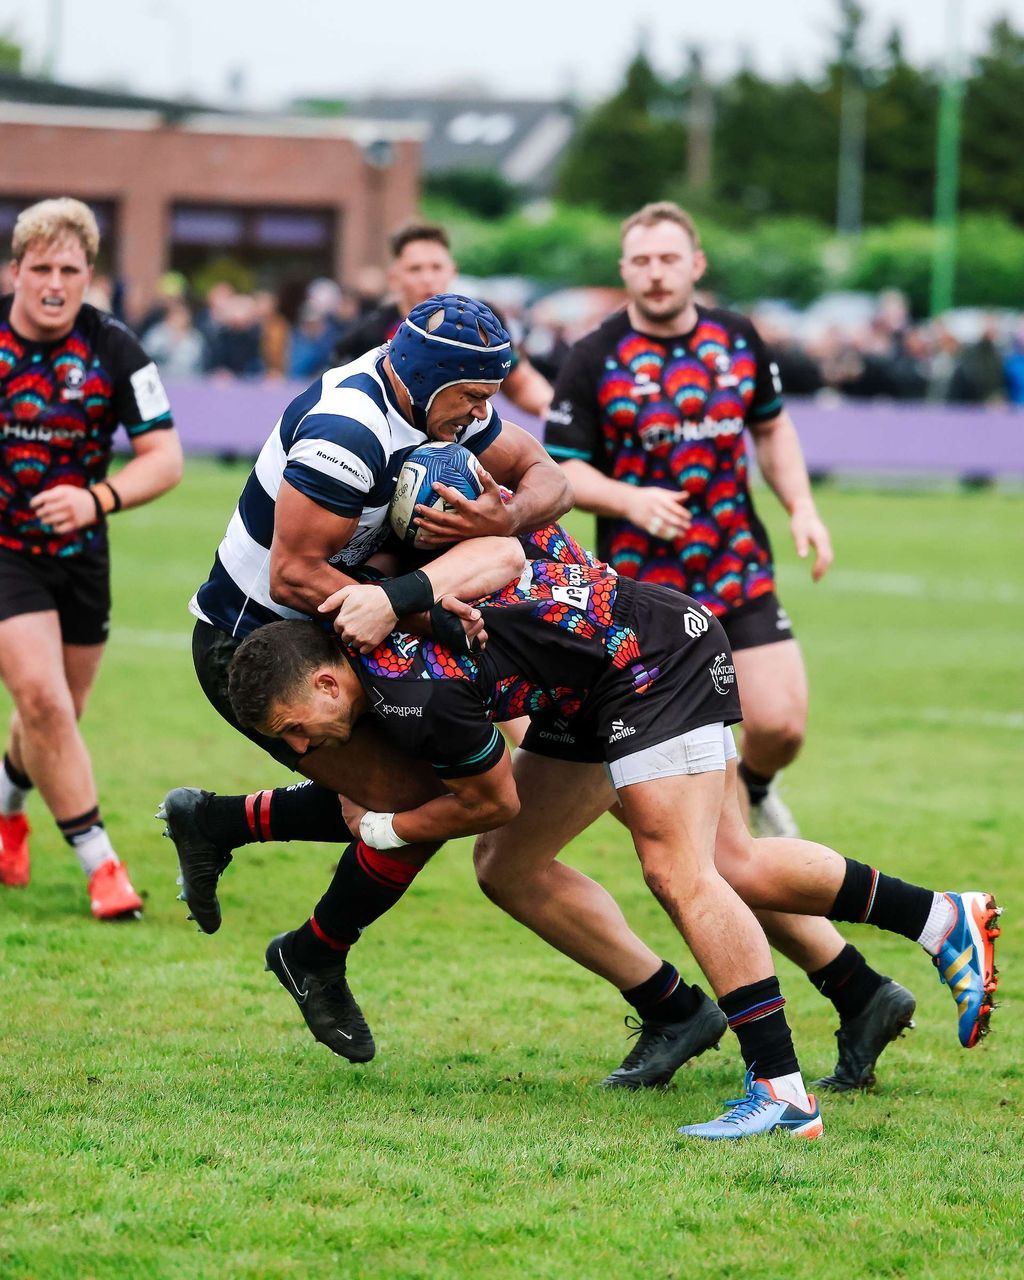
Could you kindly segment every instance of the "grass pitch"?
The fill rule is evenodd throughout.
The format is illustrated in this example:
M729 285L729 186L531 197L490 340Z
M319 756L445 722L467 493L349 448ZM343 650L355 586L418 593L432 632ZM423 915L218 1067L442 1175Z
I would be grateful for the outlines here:
M152 814L167 788L186 783L228 792L273 785L288 775L218 721L193 683L185 602L205 573L245 472L194 463L176 494L115 521L115 618L112 641L86 722L108 826L148 904L142 925L102 926L89 919L82 875L36 799L33 882L26 891L0 891L0 977L3 993L0 1144L0 1275L6 1278L347 1276L761 1278L1020 1276L1022 1032L1015 1016L1022 741L1021 499L1003 494L819 494L840 558L825 584L812 587L766 497L781 564L781 590L807 654L812 686L811 737L784 789L807 834L934 887L988 887L1006 904L1002 1000L989 1041L967 1054L957 1046L953 1003L920 950L867 928L848 930L874 964L918 994L917 1030L883 1054L875 1093L826 1102L824 1141L677 1146L675 1126L711 1116L738 1087L742 1068L734 1042L683 1070L668 1092L603 1095L594 1085L625 1053L622 999L499 913L475 890L467 842L452 843L353 952L349 975L379 1041L376 1061L353 1068L313 1042L293 1005L261 964L267 938L305 918L331 871L332 851L307 844L244 848L222 882L225 925L213 939L197 934L175 897L175 858ZM693 979L697 969L645 888L621 829L606 819L575 845L569 857L614 891L635 928ZM802 1063L809 1079L834 1065L833 1013L789 964L779 963Z

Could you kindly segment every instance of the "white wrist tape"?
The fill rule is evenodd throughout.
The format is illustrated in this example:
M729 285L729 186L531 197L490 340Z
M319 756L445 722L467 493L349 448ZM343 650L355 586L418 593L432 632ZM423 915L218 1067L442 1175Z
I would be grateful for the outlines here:
M386 813L367 811L360 820L359 833L364 843L377 850L385 850L401 847L409 843L396 834L393 824L394 813Z

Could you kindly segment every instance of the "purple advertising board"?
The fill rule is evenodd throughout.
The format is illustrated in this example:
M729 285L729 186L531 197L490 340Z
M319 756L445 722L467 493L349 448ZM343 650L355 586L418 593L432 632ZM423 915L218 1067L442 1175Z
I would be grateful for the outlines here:
M790 400L788 406L796 423L810 471L834 473L903 473L1024 477L1024 411L1017 409L872 402L845 402L829 406L815 401ZM277 380L223 382L209 381L173 384L168 387L175 419L187 453L199 455L254 457L289 401L304 388L303 384ZM500 414L542 437L540 421L523 414L499 397L496 403Z

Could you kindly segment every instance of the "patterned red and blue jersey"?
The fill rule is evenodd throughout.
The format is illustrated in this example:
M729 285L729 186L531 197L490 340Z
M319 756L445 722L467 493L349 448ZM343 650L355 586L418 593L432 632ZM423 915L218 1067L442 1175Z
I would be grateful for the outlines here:
M609 663L621 669L640 662L639 644L628 622L629 609L620 607L617 577L604 565L531 559L518 580L478 602L489 636L484 653L457 657L433 641L395 632L370 654L347 653L368 697L370 707L402 750L428 761L442 778L468 776L492 769L505 753L504 741L493 724L525 715L543 723L571 720L581 712L589 691ZM638 697L647 691L642 682L635 685Z
M132 333L116 319L84 303L69 334L53 342L30 342L15 331L10 320L12 296L0 300L0 547L20 552L62 558L105 547L106 531L102 523L59 536L39 521L30 505L33 495L63 483L85 488L106 476L115 432L120 423L132 438L151 430L172 427L170 408L158 372Z
M634 330L625 311L616 314L575 345L558 378L544 436L547 449L557 460L580 458L613 479L638 486L656 486L685 492L692 522L686 534L673 542L657 539L626 520L598 517L598 554L621 575L682 590L720 615L774 590L774 575L769 538L754 509L748 487L744 427L776 418L783 406L777 373L751 323L730 311L699 307L695 329L675 338L655 338Z

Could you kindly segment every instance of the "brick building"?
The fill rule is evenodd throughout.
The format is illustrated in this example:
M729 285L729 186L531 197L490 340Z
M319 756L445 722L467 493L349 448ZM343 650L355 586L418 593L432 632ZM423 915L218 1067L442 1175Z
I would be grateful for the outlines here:
M422 126L408 122L227 114L121 95L71 89L3 76L0 80L0 239L8 241L17 211L37 199L57 194L79 197L96 209L104 236L105 268L130 285L129 310L138 312L152 297L161 274L172 268L189 273L218 254L231 256L252 267L262 283L271 284L287 275L330 275L344 282L362 265L385 263L387 232L414 215L418 199Z

